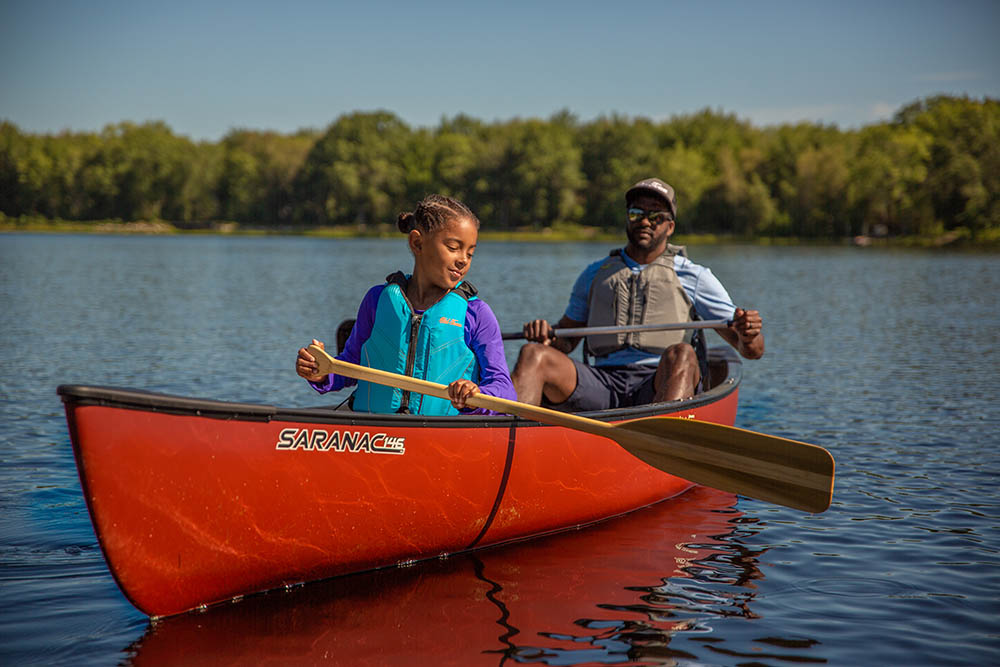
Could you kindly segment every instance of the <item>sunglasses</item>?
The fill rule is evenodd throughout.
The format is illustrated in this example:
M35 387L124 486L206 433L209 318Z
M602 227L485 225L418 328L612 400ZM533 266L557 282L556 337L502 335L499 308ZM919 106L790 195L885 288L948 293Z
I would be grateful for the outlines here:
M636 207L631 207L627 209L627 218L630 223L636 223L645 218L649 221L651 225L655 227L662 223L672 220L671 214L667 211L648 211L644 209Z

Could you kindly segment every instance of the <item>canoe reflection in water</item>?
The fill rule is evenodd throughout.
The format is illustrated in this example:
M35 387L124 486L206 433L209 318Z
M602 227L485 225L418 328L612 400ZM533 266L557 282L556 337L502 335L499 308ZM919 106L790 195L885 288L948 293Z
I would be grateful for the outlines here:
M652 659L658 663L695 658L689 650L672 650L668 644L677 632L710 633L706 621L731 616L751 617L757 554L747 551L737 539L742 516L735 508L735 495L698 486L683 495L582 530L418 564L343 577L248 597L239 602L153 621L144 636L128 649L136 664L311 664L317 662L358 665L493 665L522 662L562 665ZM725 581L725 592L713 593L712 582Z

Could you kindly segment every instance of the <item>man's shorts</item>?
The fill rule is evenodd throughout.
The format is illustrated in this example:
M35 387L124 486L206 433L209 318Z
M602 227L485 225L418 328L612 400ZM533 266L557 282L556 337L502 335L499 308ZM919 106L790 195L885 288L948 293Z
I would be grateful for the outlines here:
M545 406L563 411L574 412L626 407L651 403L655 397L654 381L657 365L638 365L595 367L587 365L572 358L577 374L577 386L573 393L562 403L554 405L546 401L542 401Z

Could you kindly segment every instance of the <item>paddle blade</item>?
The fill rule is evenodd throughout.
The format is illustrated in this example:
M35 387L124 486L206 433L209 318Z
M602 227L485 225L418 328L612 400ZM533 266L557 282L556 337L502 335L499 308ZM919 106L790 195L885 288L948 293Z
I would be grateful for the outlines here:
M652 466L700 484L805 511L815 513L825 511L832 501L835 464L830 452L819 446L714 423L672 417L653 417L617 424L614 439L631 453Z

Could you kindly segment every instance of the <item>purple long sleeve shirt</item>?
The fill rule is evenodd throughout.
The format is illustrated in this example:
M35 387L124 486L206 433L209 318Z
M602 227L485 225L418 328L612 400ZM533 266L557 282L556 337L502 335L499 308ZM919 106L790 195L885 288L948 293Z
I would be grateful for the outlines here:
M467 346L474 352L479 368L480 376L478 384L481 393L511 400L518 400L508 369L499 324L491 308L481 299L476 298L469 302L464 328L464 339ZM362 345L369 339L373 328L377 303L385 285L381 284L369 289L360 306L355 324L342 353L335 357L339 360L359 364ZM358 384L356 379L331 373L324 382L309 382L320 393L338 390ZM466 408L461 414L479 415L501 414L484 408Z

